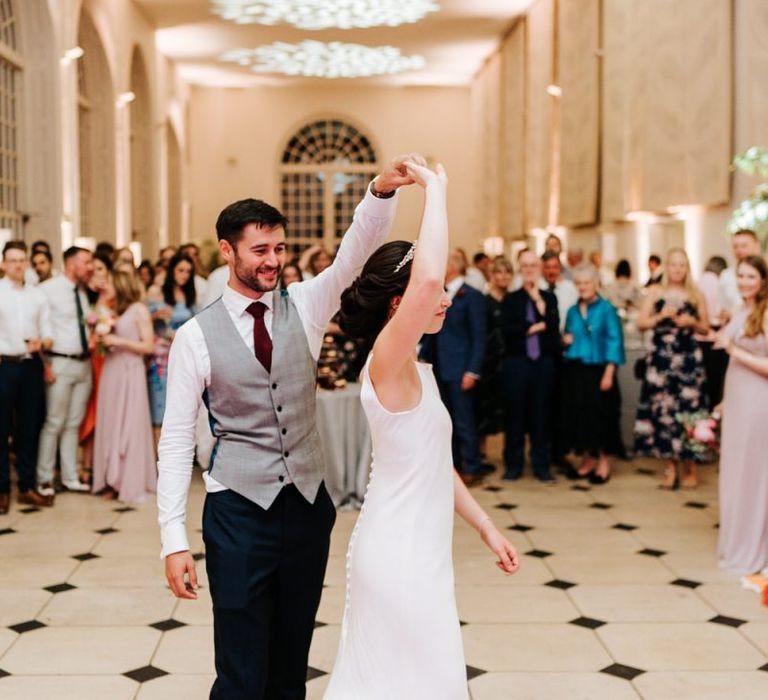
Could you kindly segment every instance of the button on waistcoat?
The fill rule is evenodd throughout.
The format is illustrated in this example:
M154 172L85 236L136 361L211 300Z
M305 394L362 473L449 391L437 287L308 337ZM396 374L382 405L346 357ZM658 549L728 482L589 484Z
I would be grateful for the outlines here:
M195 317L202 330L210 357L211 379L204 398L207 407L212 432L217 441L211 458L210 473L217 481L266 509L274 501L288 476L307 501L313 502L324 475L322 452L315 421L316 393L315 387L316 363L310 352L306 336L297 311L286 290L274 292L271 368L269 372L241 339L221 298Z

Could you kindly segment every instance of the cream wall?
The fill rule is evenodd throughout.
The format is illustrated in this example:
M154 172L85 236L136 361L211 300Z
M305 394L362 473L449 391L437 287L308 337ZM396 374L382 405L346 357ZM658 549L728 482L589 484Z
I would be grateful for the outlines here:
M473 159L470 131L470 96L468 88L366 88L329 84L320 88L265 87L245 89L192 88L190 107L190 200L191 236L196 239L215 238L214 224L219 213L227 204L242 198L256 197L280 207L278 166L284 146L294 131L311 120L331 116L347 120L361 130L371 139L380 160L413 151L421 152L430 160L443 162L450 178L449 214L453 242L474 252L483 236L472 227L474 194ZM416 239L420 219L421 193L410 188L401 193L393 237Z

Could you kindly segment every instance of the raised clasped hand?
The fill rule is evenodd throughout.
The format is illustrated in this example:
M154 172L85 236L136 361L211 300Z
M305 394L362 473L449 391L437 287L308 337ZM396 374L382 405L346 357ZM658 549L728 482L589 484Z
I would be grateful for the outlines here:
M406 166L408 174L414 182L425 188L431 184L439 184L443 186L447 185L447 177L442 164L438 164L434 172L424 164L413 161L407 161Z
M374 182L374 187L378 193L387 193L396 190L402 186L412 185L415 181L411 175L407 171L407 163L415 163L419 165L426 166L426 160L419 153L412 153L398 156L390 161Z

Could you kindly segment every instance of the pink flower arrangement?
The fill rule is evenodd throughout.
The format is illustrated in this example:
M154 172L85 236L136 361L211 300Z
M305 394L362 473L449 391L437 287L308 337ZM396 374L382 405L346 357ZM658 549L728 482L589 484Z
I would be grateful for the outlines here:
M95 341L95 349L98 354L102 356L106 356L108 349L103 341L104 337L113 332L116 322L113 312L108 308L101 306L97 306L90 311L85 320Z

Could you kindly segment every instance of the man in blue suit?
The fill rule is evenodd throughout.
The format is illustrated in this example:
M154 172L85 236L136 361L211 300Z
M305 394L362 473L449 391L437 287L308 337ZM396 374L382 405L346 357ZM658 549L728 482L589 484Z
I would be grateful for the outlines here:
M481 462L475 408L477 383L480 378L486 343L486 301L484 295L465 283L463 276L467 265L460 252L454 251L449 256L446 273L446 288L453 303L447 310L444 324L439 334L424 336L420 358L432 362L442 399L451 417L453 428L453 454L454 464L467 486L477 484L481 479Z

